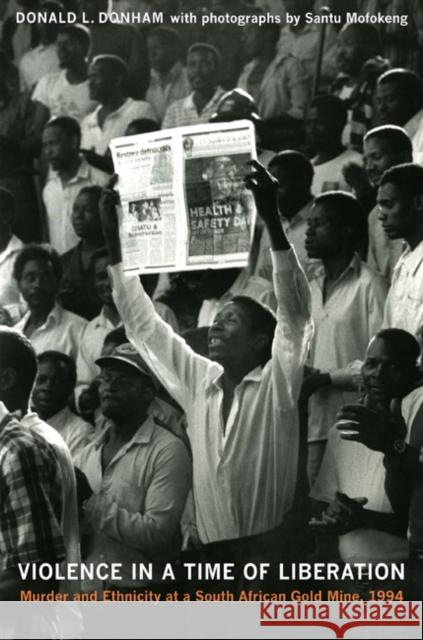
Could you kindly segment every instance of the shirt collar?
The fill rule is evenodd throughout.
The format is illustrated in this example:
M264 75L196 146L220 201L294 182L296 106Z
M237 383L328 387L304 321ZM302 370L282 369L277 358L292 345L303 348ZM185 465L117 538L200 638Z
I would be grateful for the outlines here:
M360 277L362 261L358 253L354 253L353 257L351 261L347 267L338 278L335 282L338 282L346 276L349 272L353 272L356 277ZM321 285L325 277L325 273L324 266L320 265L317 269L316 278Z
M398 260L398 265L406 261L408 262L411 268L413 275L419 266L423 259L423 240L412 251L408 244Z
M224 93L224 91L219 85L208 103L204 107L201 113L207 110L216 102L217 102ZM194 95L194 91L185 98L185 102L184 106L188 108L194 109L196 112L196 107L193 99Z
M240 386L247 382L260 382L262 377L263 367L259 366L247 373L241 381L238 386ZM222 379L224 372L223 367L220 366L220 371L214 374L210 381L206 385L206 392L215 389L222 389Z
M63 310L61 306L56 302L52 309L48 315L44 324L37 329L44 329L48 327L52 323L56 325L60 324L62 317L62 312ZM25 327L31 313L29 309L23 317L19 324Z
M118 454L121 455L130 449L133 445L147 445L150 443L155 427L155 423L152 416L148 415L146 419L139 428L132 438L119 450ZM111 428L110 422L93 442L96 449L100 448L106 441Z
M87 180L90 176L90 166L83 155L80 155L80 164L76 173L66 184L76 183L79 179ZM58 171L55 170L50 167L49 168L48 176L47 180L52 182L52 180L61 182Z

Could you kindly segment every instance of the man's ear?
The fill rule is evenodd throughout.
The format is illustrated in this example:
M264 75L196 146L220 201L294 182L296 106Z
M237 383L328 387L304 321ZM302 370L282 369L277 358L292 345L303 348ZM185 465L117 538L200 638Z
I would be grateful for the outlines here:
M1 392L6 393L4 392L9 392L17 385L18 379L16 370L10 367L5 367L0 373L0 388Z

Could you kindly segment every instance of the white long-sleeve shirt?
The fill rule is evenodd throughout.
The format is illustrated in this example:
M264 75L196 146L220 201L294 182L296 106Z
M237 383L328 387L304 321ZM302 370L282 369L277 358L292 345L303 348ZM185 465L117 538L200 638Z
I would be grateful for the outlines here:
M158 315L136 276L125 276L121 264L111 268L114 299L126 329L128 338L145 359L163 385L186 412L189 436L193 455L193 481L197 526L200 538L203 543L261 533L280 525L284 515L292 505L296 483L299 435L297 405L305 362L312 333L310 314L310 291L304 274L293 249L273 253L275 291L278 302L277 318L278 322L272 349L272 358L263 368L259 367L249 372L235 389L233 401L225 428L222 419L223 390L222 386L223 366L194 353L187 345Z

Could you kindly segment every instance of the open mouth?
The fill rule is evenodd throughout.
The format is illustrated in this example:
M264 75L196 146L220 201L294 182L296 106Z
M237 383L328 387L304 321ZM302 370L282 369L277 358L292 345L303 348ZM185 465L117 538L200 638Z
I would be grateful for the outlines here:
M208 343L210 347L223 346L224 346L225 343L224 342L221 338L217 337L210 337Z

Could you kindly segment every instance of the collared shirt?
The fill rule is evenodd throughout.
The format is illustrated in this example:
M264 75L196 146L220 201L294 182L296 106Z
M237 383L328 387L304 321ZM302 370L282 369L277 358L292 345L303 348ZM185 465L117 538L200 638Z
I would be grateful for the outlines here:
M217 87L215 93L199 115L193 99L194 93L192 93L185 98L176 101L169 106L165 114L162 125L162 129L199 124L208 123L212 114L216 111L217 105L224 92L223 88Z
M207 326L211 326L216 315L223 307L224 305L237 296L247 296L269 307L275 312L277 306L272 284L267 280L258 276L250 276L246 268L244 268L228 291L222 295L221 299L212 299L204 300L199 312L198 323L198 327Z
M88 81L77 84L72 84L68 82L66 75L66 70L62 70L55 73L51 73L41 78L34 89L31 100L42 103L49 111L49 118L65 115L74 118L80 123L84 117L95 108L96 103L90 99Z
M307 277L310 281L314 277L321 266L321 261L316 259L309 258L305 249L305 238L308 225L307 222L311 212L312 200L299 211L295 215L290 221L282 217L282 222L285 233L290 243L293 245L300 264L304 270ZM264 228L260 241L254 274L271 281L272 279L271 247L270 238L266 228Z
M178 552L179 523L191 483L191 462L185 445L177 438L157 425L150 415L130 440L117 452L104 470L102 466L102 449L110 434L110 426L103 432L76 457L76 464L84 472L93 491L93 495L86 505L86 515L92 526L92 532L88 547L86 562L122 563L122 580L117 586L133 586L145 583L141 580L133 580L131 573L132 563L155 563L160 566L168 559L172 559ZM154 577L159 580L160 574Z
M225 426L222 420L223 389L222 382L223 369L221 365L194 353L156 314L137 277L124 275L121 264L111 267L114 297L130 341L142 355L165 388L186 412L189 435L193 457L193 482L197 524L200 538L203 543L261 533L280 525L285 514L292 505L296 483L299 436L297 403L302 380L303 368L312 335L312 323L310 319L310 291L303 272L299 266L294 251L273 252L278 323L273 344L273 357L263 368L258 367L248 373L235 389L232 405Z
M408 246L401 255L393 271L392 282L386 302L383 323L383 327L391 327L403 329L414 335L420 340L423 321L423 240L413 251Z
M299 120L303 119L309 95L309 84L304 70L300 61L291 55L282 54L275 57L269 64L265 70L261 82L256 91L252 91L249 82L250 77L256 66L257 60L252 61L245 65L236 85L252 95L257 105L260 116L265 119L287 114Z
M152 106L158 117L162 121L168 107L177 100L183 99L191 93L190 85L185 68L179 60L164 77L155 70L151 68L150 75L150 83L146 95L146 99Z
M50 168L49 174L42 196L46 208L48 229L50 242L55 249L61 254L71 249L78 243L79 239L74 230L71 219L73 204L80 190L84 187L95 185L104 186L110 177L106 174L90 166L86 160L81 155L81 161L77 174L64 185L58 173Z
M23 427L32 433L38 434L53 450L60 467L61 476L62 508L60 523L66 550L65 563L80 563L79 526L76 481L74 467L69 449L62 437L53 427L41 420L36 413L30 412L23 417L21 421ZM65 580L61 587L61 591L73 593L79 591L79 580Z
M361 443L346 441L341 438L337 429L333 426L330 430L325 454L319 474L310 494L312 498L329 503L335 499L336 491L344 493L351 498L362 497L367 498L366 509L387 513L394 513L385 490L385 470L382 453L371 450ZM404 560L408 557L408 547L406 539L378 530L359 528L339 537L339 552L342 560L349 563L360 562L394 562Z
M314 76L321 29L320 25L308 24L298 31L293 31L289 25L282 26L277 47L278 54L285 55L291 55L300 60L307 73L310 84ZM336 75L337 71L335 61L335 43L337 34L334 27L328 26L326 33L322 66L322 77L326 86Z
M4 404L0 402L0 482L2 498L0 502L0 569L5 570L17 567L18 563L58 561L65 557L65 546L60 524L63 507L63 496L61 470L52 447L37 433L27 428L9 414Z
M326 162L317 165L314 158L312 162L314 169L314 173L312 185L312 193L317 195L325 191L336 190L353 191L345 179L342 170L347 163L354 162L362 167L363 161L362 154L352 149L345 149L340 155Z
M368 217L369 241L368 248L367 261L368 265L385 277L388 282L391 282L393 271L398 260L405 247L405 243L401 239L391 240L383 230L379 217L379 206L373 208Z
M48 350L56 350L64 353L76 360L78 349L84 328L88 322L79 316L62 308L57 302L51 311L48 315L44 324L36 329L31 335L30 340L37 354L41 353ZM30 318L30 312L29 310L15 326L13 327L23 333Z
M127 126L134 120L142 118L157 121L157 116L151 105L145 101L136 101L131 98L127 98L119 108L106 116L101 127L99 123L99 115L102 105L100 105L91 113L84 118L81 124L81 148L88 149L93 149L99 154L104 156L112 139L119 137L124 136Z
M48 45L41 44L27 52L22 58L19 64L20 84L22 92L32 91L37 82L42 78L48 74L54 73L58 72L60 67L57 52L56 42Z
M72 412L66 405L65 407L53 416L48 419L48 424L56 430L62 437L68 447L72 457L75 458L76 454L89 444L94 434L93 426Z
M311 366L336 375L336 370L345 367L352 361L363 357L370 339L381 329L384 305L387 293L387 284L381 276L372 270L355 254L349 266L331 287L324 301L323 294L325 278L324 272L310 283L312 295L312 313L315 324L315 334L311 354ZM336 389L332 386L325 386L311 396L309 404L308 441L326 440L330 427L334 424L336 414L343 405L357 400L357 393Z
M19 304L21 302L21 298L17 283L13 276L13 267L17 255L24 246L21 240L13 234L7 246L0 254L0 306L15 304Z

